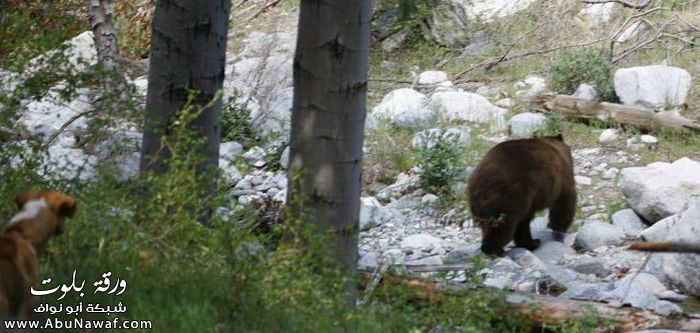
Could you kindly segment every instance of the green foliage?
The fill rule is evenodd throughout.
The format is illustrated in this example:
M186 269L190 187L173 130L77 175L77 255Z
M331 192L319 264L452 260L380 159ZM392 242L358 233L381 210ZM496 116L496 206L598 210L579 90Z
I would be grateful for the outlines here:
M245 145L250 145L257 141L257 134L254 128L250 127L250 110L242 99L241 95L237 91L223 105L221 113L221 142L236 141Z
M607 101L614 101L615 96L611 78L612 64L608 57L607 50L603 48L593 48L589 47L570 51L562 51L554 60L551 66L550 73L550 78L552 89L560 93L567 94L573 94L580 84L587 83L594 85L600 98Z
M421 188L433 193L441 193L448 189L450 185L456 181L458 174L464 167L464 152L459 142L459 138L456 134L450 133L441 130L428 134L426 141L434 143L432 146L428 145L421 150L419 159L422 170L419 181Z
M409 35L409 39L416 41L425 39L424 35L427 18L431 15L433 8L431 5L429 0L384 0L379 4L385 9L395 9L397 13L396 15L395 28L408 31Z
M85 20L77 19L76 14L85 8L85 4L77 1L67 1L53 2L30 0L32 1L11 1L0 10L0 68L16 71L21 71L28 60L48 50L56 47L63 41L76 35L80 32L90 28Z

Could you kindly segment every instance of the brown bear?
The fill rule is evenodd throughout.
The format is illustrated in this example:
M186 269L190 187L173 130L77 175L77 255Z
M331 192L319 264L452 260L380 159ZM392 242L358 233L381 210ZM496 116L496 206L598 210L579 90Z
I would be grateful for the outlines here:
M572 223L576 208L576 191L573 170L573 162L570 149L563 141L562 135L555 136L505 141L494 146L485 156L471 175L468 184L470 210L475 222L482 230L482 241L481 250L486 254L502 256L504 252L503 247L513 239L517 246L532 250L539 246L539 240L532 238L529 224L537 211L549 208L549 227L556 232L564 233Z

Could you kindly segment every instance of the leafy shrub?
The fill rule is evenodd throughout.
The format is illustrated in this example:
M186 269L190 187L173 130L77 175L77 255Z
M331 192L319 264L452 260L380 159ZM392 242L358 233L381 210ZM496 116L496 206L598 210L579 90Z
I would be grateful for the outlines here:
M567 94L573 94L581 83L588 83L595 86L599 96L602 100L613 101L615 96L611 78L612 65L604 48L580 48L582 49L561 52L554 60L551 66L550 73L550 80L552 89L560 93Z
M251 112L248 108L244 101L241 100L241 96L237 92L225 102L222 108L221 115L221 138L222 142L232 141L236 141L245 145L250 145L257 140L257 134L254 128L251 127L249 121Z
M9 1L6 5L0 0L0 67L6 69L14 71L21 71L28 60L48 50L56 47L63 41L74 36L90 27L85 20L80 19L80 15L86 11L87 7L84 2L75 0L61 1L49 1L30 0L26 1Z
M428 135L426 141L435 143L432 145L427 145L421 150L419 159L422 170L419 182L421 187L427 191L434 193L441 193L452 184L456 181L457 176L464 166L464 152L459 142L459 137L452 133L445 134L445 131L436 131Z

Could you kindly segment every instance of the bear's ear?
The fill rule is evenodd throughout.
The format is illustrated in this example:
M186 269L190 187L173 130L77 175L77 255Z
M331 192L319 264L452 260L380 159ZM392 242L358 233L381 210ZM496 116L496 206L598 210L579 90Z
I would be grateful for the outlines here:
M555 136L553 137L556 139L563 142L563 137L561 133L560 133Z

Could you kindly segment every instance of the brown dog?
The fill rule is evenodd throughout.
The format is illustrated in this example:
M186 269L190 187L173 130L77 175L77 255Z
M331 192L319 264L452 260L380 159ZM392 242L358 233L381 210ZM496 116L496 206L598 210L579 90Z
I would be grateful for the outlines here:
M65 218L73 217L76 209L76 203L74 199L60 192L50 191L37 191L21 194L15 200L20 210L6 225L0 238L0 318L9 318L28 319L39 299L31 294L30 287L39 287L38 264L37 254L42 252L46 243L51 236L63 233Z

